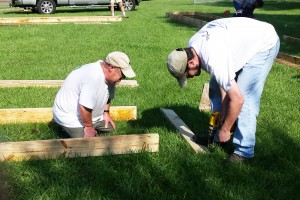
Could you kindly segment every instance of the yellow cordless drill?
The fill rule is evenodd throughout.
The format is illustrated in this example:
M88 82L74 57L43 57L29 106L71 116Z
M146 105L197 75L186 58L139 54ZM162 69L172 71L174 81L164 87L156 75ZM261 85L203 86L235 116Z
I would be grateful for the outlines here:
M216 112L212 112L210 118L209 122L208 135L208 145L213 143L214 139L214 136L216 132L220 127L220 112L218 111L214 111ZM230 131L230 133L233 133L235 131L236 125L236 121L231 128Z
M220 112L216 111L214 112L212 112L209 120L208 135L208 145L213 143L214 136L216 132L219 127L220 123Z

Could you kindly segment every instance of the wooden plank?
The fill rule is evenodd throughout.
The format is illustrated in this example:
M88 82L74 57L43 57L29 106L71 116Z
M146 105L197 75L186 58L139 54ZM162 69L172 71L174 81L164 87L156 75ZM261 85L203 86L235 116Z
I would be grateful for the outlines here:
M142 151L151 152L159 152L159 136L156 132L155 134L135 134L129 135L107 136L103 136L91 138L78 138L64 139L42 140L31 141L13 142L6 142L0 143L0 161L5 161L12 160L19 161L31 159L52 159L60 157L79 157L98 156L113 155L131 153L137 153Z
M4 18L0 18L0 24L48 24L67 23L76 23L80 22L82 23L86 22L88 23L95 22L93 23L106 22L115 22L122 21L122 18L119 16L88 16L64 17L60 16L62 17L24 17Z
M0 80L0 88L15 87L60 87L62 84L64 80ZM136 80L121 80L119 84L116 85L119 87L137 87L138 85Z
M42 123L49 122L52 120L53 116L52 112L52 108L16 108L12 109L0 109L0 124L17 123ZM137 110L136 106L111 106L110 110L110 114L113 120L119 121L122 120L136 120L137 114Z
M294 64L299 65L300 65L300 58L295 56L293 56L280 52L279 52L277 56L277 58L281 59Z
M300 39L298 38L293 37L285 35L283 35L283 40L285 40L291 42L300 44Z
M199 110L201 111L210 112L211 109L209 95L209 83L205 83L203 88L200 102L199 106Z
M191 17L189 17L193 15L192 14L188 12L189 13L180 13L177 12L173 13L167 13L167 16L173 20L181 23L190 25L198 28L202 28L207 22L208 21L205 21ZM185 14L187 15L184 15Z
M193 26L194 27L201 28L205 25L210 21L221 18L221 17L213 15L197 12L170 12L166 13L167 16L168 17L175 21Z
M275 61L279 63L281 63L288 66L298 69L300 69L300 65L289 62L282 59L276 58Z
M194 134L188 127L179 117L174 111L170 109L160 108L163 113L167 119L171 122L180 133L183 138L187 141L189 145L193 148L195 152L200 153L200 152L203 153L208 152L207 148L205 146L195 143L192 138L194 135Z

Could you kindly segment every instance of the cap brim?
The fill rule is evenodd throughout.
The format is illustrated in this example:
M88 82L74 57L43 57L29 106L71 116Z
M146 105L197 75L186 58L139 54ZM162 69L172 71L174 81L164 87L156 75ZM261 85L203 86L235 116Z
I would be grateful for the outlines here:
M126 69L122 68L124 69L121 68L123 74L128 78L134 78L136 75L132 69Z
M181 88L185 87L187 83L187 79L186 74L182 74L184 75L180 77L176 77L179 85Z

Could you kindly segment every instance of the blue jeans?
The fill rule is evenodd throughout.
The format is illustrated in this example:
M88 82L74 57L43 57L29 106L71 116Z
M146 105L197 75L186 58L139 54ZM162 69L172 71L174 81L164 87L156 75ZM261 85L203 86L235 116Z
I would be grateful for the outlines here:
M242 156L248 158L254 157L255 135L256 131L257 117L259 113L261 96L267 76L278 53L280 44L279 39L276 45L270 49L266 51L258 53L250 60L246 63L242 70L239 74L237 80L237 84L242 93L244 97L244 103L241 110L236 122L236 128L233 137L234 153ZM216 78L211 77L210 82L209 95L211 103L211 111L221 111L221 95L219 90L219 86L215 79ZM214 140L218 142L218 132L216 132Z
M244 7L235 1L233 1L233 5L236 11L240 10L244 9L242 8Z

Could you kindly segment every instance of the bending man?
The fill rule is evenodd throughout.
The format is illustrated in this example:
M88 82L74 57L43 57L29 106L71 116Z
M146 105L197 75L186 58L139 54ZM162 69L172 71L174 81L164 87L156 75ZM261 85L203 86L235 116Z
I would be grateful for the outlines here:
M228 142L231 136L230 129L236 121L237 126L233 137L234 153L229 157L229 161L244 161L254 157L254 152L257 117L259 113L260 103L260 99L266 79L278 52L280 44L278 36L272 25L267 23L248 18L234 18L218 19L207 24L194 35L189 41L187 48L174 50L169 55L167 61L168 70L178 81L180 86L183 87L187 84L187 78L192 78L200 75L202 69L211 75L209 94L211 102L211 110L221 112L220 117L221 124L219 130L215 136L214 140L220 142Z

